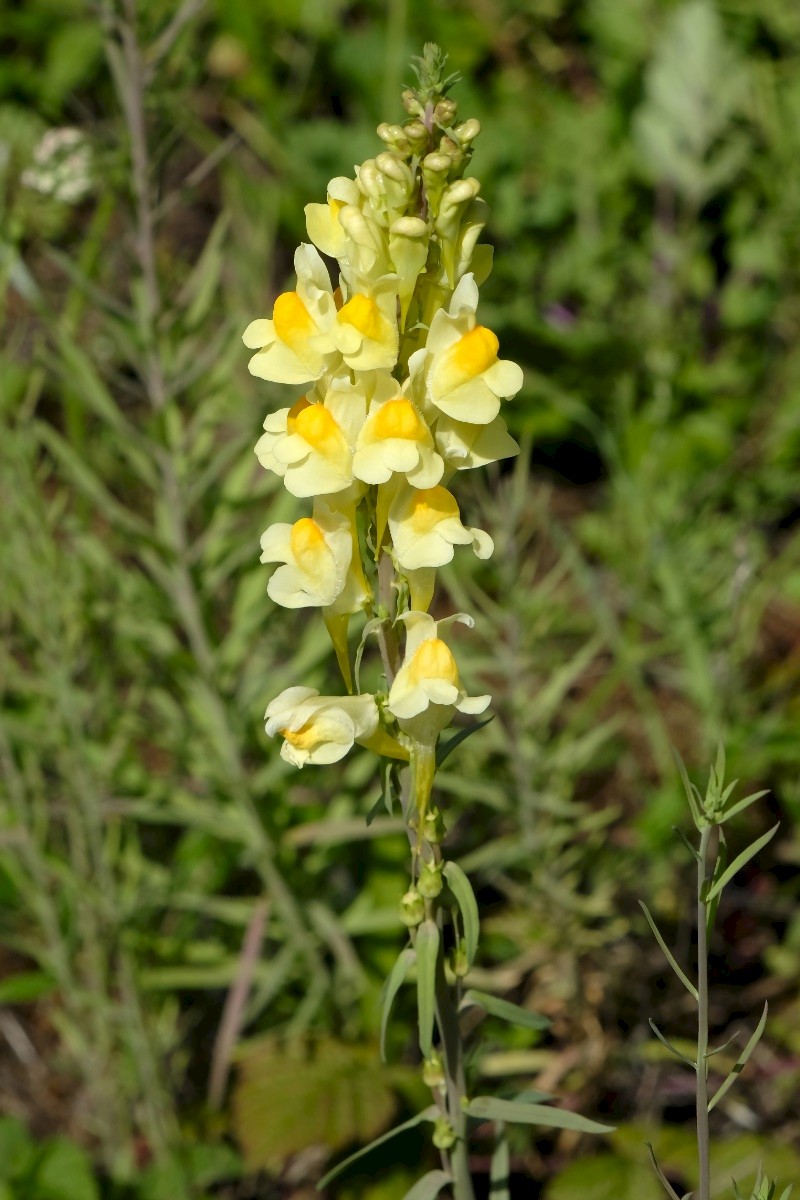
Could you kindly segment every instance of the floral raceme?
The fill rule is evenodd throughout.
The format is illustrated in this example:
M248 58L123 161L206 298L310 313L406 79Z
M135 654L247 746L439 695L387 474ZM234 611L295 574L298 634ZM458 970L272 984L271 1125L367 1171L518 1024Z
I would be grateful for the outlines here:
M274 299L271 316L254 320L244 332L251 374L271 383L296 386L295 395L267 416L255 451L262 466L280 477L289 493L308 504L293 523L272 524L261 537L262 561L272 568L267 592L282 607L319 607L330 634L348 695L326 697L305 686L290 687L268 705L266 731L283 739L282 756L297 766L338 761L357 741L399 760L433 744L456 712L479 713L490 697L468 698L446 633L455 618L437 622L428 614L438 569L465 551L487 559L494 549L490 535L464 520L454 486L459 473L518 453L500 411L523 384L519 366L501 357L497 336L478 318L479 287L491 269L491 251L476 243L488 215L477 180L464 176L480 126L474 119L455 125L455 104L443 101L407 103L412 120L378 128L385 149L356 168L354 178L332 178L324 202L306 205L307 239L295 253L296 285ZM361 693L348 640L348 624L356 613L366 616L365 635L376 632L382 653L385 689Z

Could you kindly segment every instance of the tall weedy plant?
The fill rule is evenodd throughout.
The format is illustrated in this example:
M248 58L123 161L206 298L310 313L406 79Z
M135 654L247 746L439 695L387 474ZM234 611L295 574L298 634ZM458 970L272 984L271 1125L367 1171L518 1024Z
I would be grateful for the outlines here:
M385 802L401 802L410 840L410 882L399 909L409 937L384 987L382 1023L384 1036L394 997L408 976L416 975L419 1045L432 1104L379 1141L428 1120L443 1164L412 1188L414 1200L426 1200L450 1184L457 1200L472 1200L468 1144L470 1125L494 1121L497 1139L492 1195L502 1196L508 1171L507 1121L602 1133L607 1127L543 1104L550 1096L528 1092L516 1100L470 1095L459 1016L470 1007L537 1029L547 1024L538 1015L463 985L478 948L479 912L470 883L458 864L446 858L444 817L432 798L436 767L477 724L440 739L457 714L484 713L491 697L466 695L449 640L456 625L474 625L464 612L437 619L431 613L437 569L452 560L456 546L470 547L479 558L489 558L494 546L488 533L464 524L451 484L459 471L477 468L518 453L499 411L523 384L520 366L498 357L498 338L477 320L478 288L491 269L491 248L476 243L488 216L477 179L465 177L480 124L473 119L459 123L443 52L429 43L415 67L419 85L402 93L409 121L377 128L386 149L356 168L355 178L337 177L328 186L327 202L305 207L309 240L295 252L296 288L277 297L271 318L252 321L242 337L254 353L249 371L267 381L310 388L293 405L268 415L256 451L262 465L282 477L289 493L311 503L311 514L269 527L261 538L262 562L277 565L267 592L280 606L320 608L348 694L328 697L300 684L283 691L266 708L266 730L283 738L281 755L296 767L337 762L358 742L383 757ZM383 673L367 686L370 664L364 650L374 637ZM366 614L355 655L348 639L351 617ZM332 280L322 254L336 261L339 278ZM350 1158L327 1176L321 1186L351 1162Z

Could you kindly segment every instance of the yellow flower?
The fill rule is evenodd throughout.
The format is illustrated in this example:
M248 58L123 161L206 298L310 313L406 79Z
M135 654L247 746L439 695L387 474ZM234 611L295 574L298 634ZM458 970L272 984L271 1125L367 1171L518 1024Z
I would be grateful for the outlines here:
M285 760L300 768L307 764L328 764L341 760L352 747L356 740L367 739L377 730L379 716L376 702L371 695L340 697L322 697L316 689L304 687L291 687L283 692L270 703L265 714L265 728L269 736L281 735L284 739L280 754Z
M414 378L423 374L427 399L442 412L457 420L474 424L488 424L498 415L501 398L512 396L522 387L523 377L520 367L511 361L498 359L498 339L491 330L477 323L475 314L478 301L478 291L472 273L462 278L453 295L449 309L437 311L433 317L425 346L412 356L409 365Z
M413 571L420 568L437 568L449 562L453 559L455 545L471 545L478 558L489 558L493 550L493 542L490 536L482 530L465 527L461 522L459 509L454 496L442 485L419 490L403 484L399 487L389 507L388 522L395 557L398 564L404 571Z
M342 492L353 483L353 452L359 432L366 418L366 399L363 388L353 383L349 377L335 377L327 386L299 399L292 408L280 410L268 416L263 424L265 432L256 444L255 453L264 467L283 477L287 490L296 497L308 497Z
M362 280L359 290L351 293L336 315L336 323L331 335L347 366L356 371L391 370L397 361L399 339L397 323L397 280L389 275L372 285Z
M417 740L428 743L432 742L451 720L455 711L471 714L482 713L490 702L491 696L468 697L461 684L457 665L449 647L440 635L444 628L456 621L473 627L472 618L465 614L458 614L437 623L429 614L413 611L400 615L406 626L406 642L403 662L390 689L387 708L397 719L402 729Z
M462 470L480 467L492 462L515 456L519 453L519 446L509 433L506 425L501 417L497 417L487 425L470 424L441 415L436 424L435 438L437 448L448 467Z
M352 468L358 478L369 484L387 483L393 473L403 474L415 488L432 488L441 478L444 466L442 459L435 449L431 431L415 404L408 396L401 394L395 381L390 379L389 395L376 396L371 402L369 412L358 436Z
M296 289L278 296L274 305L272 319L259 319L251 322L242 336L246 346L257 351L248 364L251 374L272 382L291 384L307 383L318 379L331 364L336 349L329 336L336 320L336 308L327 269L317 250L308 244L302 244L295 253Z
M358 205L360 198L359 190L355 181L345 177L336 177L329 182L327 190L327 204L309 204L305 206L306 223L309 239L321 252L333 258L341 258L345 251L345 234L340 221L341 210L347 205Z
M261 563L282 563L271 577L266 591L275 602L287 608L334 606L346 589L353 557L353 536L351 520L345 514L333 511L321 501L314 505L314 517L303 517L292 525L281 523L270 526L261 537Z

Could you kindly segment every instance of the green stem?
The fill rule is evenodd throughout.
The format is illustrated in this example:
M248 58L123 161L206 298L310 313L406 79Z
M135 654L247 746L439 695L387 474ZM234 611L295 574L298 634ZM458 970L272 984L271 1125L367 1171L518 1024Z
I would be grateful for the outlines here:
M710 1200L710 1163L707 1078L708 1074L707 1059L709 1036L708 991L708 947L707 904L705 898L706 883L712 873L714 860L716 856L716 827L705 826L701 831L697 877L697 930L698 1018L696 1085L696 1118L699 1176L697 1200Z
M463 1061L463 1049L456 1004L451 990L448 986L445 974L443 951L437 965L436 990L436 1016L441 1042L441 1050L446 1080L448 1118L458 1139L447 1153L447 1166L451 1175L454 1200L474 1200L474 1193L469 1164L468 1144L466 1134L466 1117L461 1100L467 1097Z

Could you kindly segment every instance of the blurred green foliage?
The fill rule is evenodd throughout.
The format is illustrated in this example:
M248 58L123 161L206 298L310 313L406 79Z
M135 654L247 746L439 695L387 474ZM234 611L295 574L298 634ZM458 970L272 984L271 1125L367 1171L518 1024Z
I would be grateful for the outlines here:
M771 790L785 823L767 877L721 920L743 936L714 1019L719 1033L770 991L775 1016L766 1036L777 1061L797 1051L798 890L800 603L800 9L781 0L323 0L242 0L185 6L142 0L138 15L155 239L156 304L147 292L131 171L131 132L105 49L120 42L113 11L74 0L0 0L0 630L0 969L0 1002L31 1048L0 1050L0 1104L57 1141L24 1142L30 1164L69 1154L61 1192L43 1190L38 1164L0 1183L11 1197L93 1199L88 1154L103 1170L109 1197L141 1183L143 1200L201 1195L238 1169L229 1157L206 1176L187 1156L227 1133L230 1111L207 1112L207 1074L226 991L242 974L241 945L262 897L270 912L243 1020L246 1032L327 1038L342 1060L378 1035L378 990L399 946L395 906L405 876L403 838L391 817L363 823L380 789L367 756L353 756L337 771L290 773L260 732L265 702L293 682L324 687L329 654L317 627L273 610L257 560L259 532L289 509L250 451L276 394L247 376L239 333L286 281L307 202L376 148L375 123L398 119L408 60L426 38L440 42L464 77L454 95L484 126L473 165L492 210L495 269L485 288L484 318L527 372L525 389L506 414L524 449L514 468L464 489L464 509L496 537L490 565L455 561L441 605L474 612L479 636L459 648L469 689L493 691L496 720L456 750L441 778L455 850L479 882L488 933L474 983L551 1015L553 1035L492 1031L478 1069L519 1089L541 1073L616 1119L680 1119L668 1071L648 1047L647 1017L677 1004L631 901L641 894L687 952L680 855L669 828L684 817L669 744L703 767L722 736L734 776ZM796 1065L769 1076L751 1063L746 1125L792 1137ZM547 1194L565 1200L597 1175L646 1188L640 1137L569 1168ZM82 198L58 198L41 147L47 129L77 127L91 149ZM546 1179L574 1145L534 1143L525 1133L514 1146L530 1178ZM289 1048L281 1067L287 1110L314 1112L305 1079L295 1095ZM403 1194L391 1176L352 1184L359 1195ZM298 1151L296 1126L284 1146L270 1143L271 1164ZM725 1140L742 1114L720 1111L715 1132ZM372 1083L389 1120L393 1078ZM394 1061L410 1055L394 1021Z

